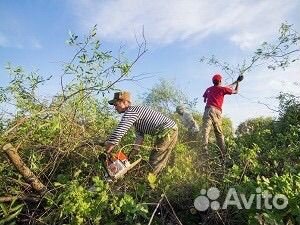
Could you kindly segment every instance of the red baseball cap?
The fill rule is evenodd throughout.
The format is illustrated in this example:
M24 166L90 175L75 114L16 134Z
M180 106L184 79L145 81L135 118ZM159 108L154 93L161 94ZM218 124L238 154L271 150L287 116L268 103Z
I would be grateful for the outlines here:
M219 74L215 74L212 79L212 81L221 81L222 80L222 76Z

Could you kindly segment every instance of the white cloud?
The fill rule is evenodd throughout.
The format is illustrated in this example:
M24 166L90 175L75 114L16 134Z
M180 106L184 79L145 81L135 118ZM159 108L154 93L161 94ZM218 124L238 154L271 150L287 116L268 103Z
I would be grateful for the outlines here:
M25 45L27 49L28 48L39 49L43 48L40 42L37 38L33 37L23 38L22 40L18 40L20 39L16 37L12 37L12 35L8 36L5 36L0 33L0 45L1 47L10 48L22 49L26 48L24 47Z
M8 43L7 38L3 35L0 33L0 46L2 47L6 47Z
M0 35L0 45L1 47L10 48L23 49L24 47L23 43L15 41L16 40L12 40L3 36L1 37L3 37L2 40Z
M167 44L177 41L192 40L199 40L212 34L225 35L230 40L242 48L250 48L257 45L258 40L264 40L271 35L286 18L287 14L294 8L297 2L292 0L260 1L254 1L250 0L246 1L236 0L229 1L191 0L166 0L162 1L156 0L151 1L141 0L123 0L107 1L85 0L71 1L74 8L74 12L79 16L81 26L89 28L95 24L99 24L102 37L111 40L119 40L134 41L134 33L140 34L144 25L146 38L152 43Z
M249 75L245 80L246 84L245 91L249 93L253 93L258 94L262 96L269 96L276 93L283 92L289 92L293 94L300 95L300 89L294 83L299 81L300 75L300 62L298 61L290 66L284 70L280 69L280 68L274 71L270 70L266 70L252 71Z
M255 46L260 43L256 43L261 41L258 40L263 40L260 34L252 32L245 31L241 31L241 32L235 34L230 37L230 40L239 45L241 49L247 49L251 48Z

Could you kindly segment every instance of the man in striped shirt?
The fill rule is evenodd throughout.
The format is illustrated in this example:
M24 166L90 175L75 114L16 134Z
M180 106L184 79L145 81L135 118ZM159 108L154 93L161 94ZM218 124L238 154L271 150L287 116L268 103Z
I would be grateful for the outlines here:
M109 104L114 106L118 113L124 113L120 122L117 127L105 143L106 150L109 154L129 129L131 126L135 126L136 137L133 149L134 153L138 151L143 142L145 134L156 136L155 142L150 155L149 162L152 168L153 174L158 174L166 165L177 140L178 130L176 123L161 113L153 110L151 108L144 106L133 106L132 107L130 93L125 91L115 93L113 99L109 101Z

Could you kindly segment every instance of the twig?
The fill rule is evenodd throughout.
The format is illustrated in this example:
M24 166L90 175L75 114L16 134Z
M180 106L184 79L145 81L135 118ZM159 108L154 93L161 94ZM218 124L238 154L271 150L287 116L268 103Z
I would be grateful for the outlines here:
M279 113L280 111L273 108L271 108L271 106L266 103L264 103L260 101L254 101L250 98L244 96L240 94L238 94L239 96L247 100L252 103L256 104L260 104L265 106L266 107L270 110L274 112L275 112Z
M169 204L170 208L171 208L172 212L176 219L179 223L181 225L183 225L177 216L173 208L166 195L164 194L168 204Z
M25 119L28 119L28 117L24 117L22 118L11 128L5 132L4 132L3 136L6 136L15 129L27 120Z
M154 210L150 219L148 225L151 225L153 219L157 210L165 196L163 193L162 196L158 203L157 204L155 210Z
M216 211L216 213L221 221L223 225L225 225L225 223L220 215L218 211Z
M245 165L241 176L239 181L239 185L241 183L244 176L246 172L246 170L248 167L249 161L247 161Z

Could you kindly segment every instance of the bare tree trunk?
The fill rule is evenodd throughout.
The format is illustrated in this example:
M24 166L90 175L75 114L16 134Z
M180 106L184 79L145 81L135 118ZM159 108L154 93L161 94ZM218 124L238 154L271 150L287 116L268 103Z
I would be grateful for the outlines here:
M4 153L5 152L6 153L8 157L11 162L19 172L24 178L26 182L30 184L34 190L42 194L43 193L46 191L46 186L42 183L39 180L33 173L26 165L19 155L16 149L9 143L3 146Z

